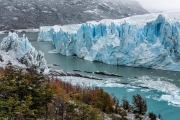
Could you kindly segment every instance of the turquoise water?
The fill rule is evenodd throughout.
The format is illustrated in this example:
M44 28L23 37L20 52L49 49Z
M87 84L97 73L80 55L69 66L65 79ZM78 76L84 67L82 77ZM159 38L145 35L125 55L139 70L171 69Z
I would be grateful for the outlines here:
M145 98L147 102L148 108L148 112L152 112L152 111L157 114L161 114L163 119L164 120L180 120L180 107L176 107L172 105L167 105L169 104L165 101L158 101L159 97L163 94L165 93L159 92L157 90L145 91L145 92L140 90L143 90L140 88L135 88L134 91L127 92L128 89L133 89L131 88L127 88L121 87L123 88L116 87L110 88L112 87L104 87L103 89L109 93L112 94L112 93L118 98L119 98L121 101L123 97L126 96L126 98L130 101L132 101L132 96L137 94L137 93L144 97ZM152 97L149 97L150 96Z
M26 33L26 35L29 39L34 47L38 50L40 50L45 53L45 58L47 61L48 65L56 69L61 69L66 71L75 72L72 70L76 69L81 70L81 74L99 77L104 79L101 81L96 81L88 80L89 84L85 80L79 81L81 80L77 79L73 82L82 82L86 83L90 85L94 85L102 87L106 91L111 94L112 92L120 101L125 95L130 102L133 95L139 93L142 97L146 98L148 105L148 112L152 111L157 114L161 114L164 120L180 120L180 106L174 103L180 102L180 95L177 95L180 90L180 72L174 72L158 70L147 69L139 68L134 68L121 66L117 66L109 65L97 62L92 62L84 60L74 57L68 57L61 55L57 53L51 53L54 48L53 44L50 42L41 43L36 41L38 36L38 33ZM112 73L118 74L123 76L123 78L105 76L101 75L91 74L86 73L83 71L89 71L93 72L98 71L106 71ZM146 90L136 87L132 87L137 85L153 88L152 90ZM128 83L133 86L123 86L119 83ZM0 39L1 39L7 35L0 35ZM60 65L55 67L53 64ZM19 35L22 36L21 32Z

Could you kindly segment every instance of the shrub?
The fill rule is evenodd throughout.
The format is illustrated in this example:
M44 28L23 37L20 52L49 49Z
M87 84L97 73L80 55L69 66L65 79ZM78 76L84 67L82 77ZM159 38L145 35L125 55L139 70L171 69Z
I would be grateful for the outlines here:
M157 115L152 112L149 112L148 114L150 119L152 120L156 120Z
M41 74L37 73L34 67L26 69L26 73L21 69L16 69L9 63L8 68L7 66L5 70L0 68L0 120L5 118L10 119L16 119L20 120L29 119L61 119L72 120L70 119L77 120L81 119L90 120L99 120L103 119L103 113L111 114L115 113L118 115L112 115L112 119L117 120L127 120L126 115L127 110L130 111L133 109L137 117L141 118L140 114L145 114L147 108L146 101L138 94L133 97L133 108L125 98L123 98L121 107L119 105L119 101L114 95L110 95L101 88L93 88L83 87L78 85L74 86L70 83L64 82L58 79L50 79ZM152 113L149 113L149 117L153 120L156 116Z
M158 118L161 120L162 120L162 118L161 114L158 114Z
M128 100L124 97L122 100L122 104L121 105L125 111L126 110L131 111L132 110L132 106L130 105Z
M146 113L147 109L147 107L146 100L142 98L139 94L135 95L133 97L133 103L132 101L133 105L134 113L138 113L144 115Z
M46 110L46 106L48 102L52 99L52 94L51 89L47 81L47 79L40 74L37 74L33 69L29 69L30 71L25 73L20 69L13 68L10 63L5 69L3 74L0 78L0 96L1 94L0 101L0 118L2 119L6 118L11 119L19 118L30 119L34 119L40 116L45 114Z

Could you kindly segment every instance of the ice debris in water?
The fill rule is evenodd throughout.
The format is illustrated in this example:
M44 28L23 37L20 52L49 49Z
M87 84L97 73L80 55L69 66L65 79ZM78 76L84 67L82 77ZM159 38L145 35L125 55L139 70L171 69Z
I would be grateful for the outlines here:
M160 98L160 100L168 101L169 103L175 106L176 106L180 107L180 92L176 91L178 92L172 92L172 94L170 94L162 95Z
M179 88L175 85L163 80L166 80L166 78L153 77L143 76L136 79L129 79L127 82L132 85L136 85L138 84L140 86L150 88L148 89L142 89L139 91L144 92L148 92L148 94L153 94L150 92L153 92L152 89L155 90L161 91L162 93L162 95L153 95L147 96L147 98L151 98L158 101L166 101L176 106L179 106L180 108L180 88ZM132 92L136 91L137 90L135 89L140 87L135 87L127 85L124 85L116 82L111 79L97 80L91 80L82 78L70 77L59 77L64 81L69 82L75 85L78 84L84 86L89 86L106 87L123 87L127 88L127 92Z
M164 81L166 78L154 77L142 76L137 79L131 80L134 81L130 83L135 84L137 83L141 85L139 86L147 87L151 89L157 90L163 92L162 96L154 98L153 99L166 101L172 104L173 105L180 107L180 88L178 87L174 84L167 81ZM164 80L162 80L163 78ZM167 80L169 80L168 78Z
M84 78L74 77L60 77L60 79L66 82L69 82L74 85L78 85L76 84L83 86L89 86L93 87L91 86L100 87L123 87L126 85L115 83L116 82L111 82L113 81L108 79L100 80L92 80Z
M58 53L56 49L53 50L49 51L47 52L49 53Z
M127 89L127 92L134 92L136 90L134 89Z

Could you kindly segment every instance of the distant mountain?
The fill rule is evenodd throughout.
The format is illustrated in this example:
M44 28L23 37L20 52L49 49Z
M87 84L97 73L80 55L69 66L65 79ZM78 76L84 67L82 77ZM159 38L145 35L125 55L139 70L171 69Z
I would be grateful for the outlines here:
M83 23L87 21L91 21L93 20L98 21L102 19L118 19L134 15L144 14L148 13L139 3L135 1L125 0L116 0L112 2L109 0L0 0L0 30L18 29L35 28L39 28L39 26L60 24L58 25Z

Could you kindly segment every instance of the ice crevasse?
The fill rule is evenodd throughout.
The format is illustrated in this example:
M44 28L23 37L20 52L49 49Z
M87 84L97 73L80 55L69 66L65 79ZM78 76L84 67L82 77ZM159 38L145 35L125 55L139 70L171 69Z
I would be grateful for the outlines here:
M72 56L74 55L87 60L94 61L100 61L104 63L116 65L120 65L136 67L141 67L157 69L169 70L176 71L180 71L180 10L175 12L170 12L159 14L151 14L134 16L122 19L114 20L104 20L97 22L93 21L81 24L73 25L57 26L46 26L40 27L38 41L52 41L54 44L56 50L60 53L67 56Z

